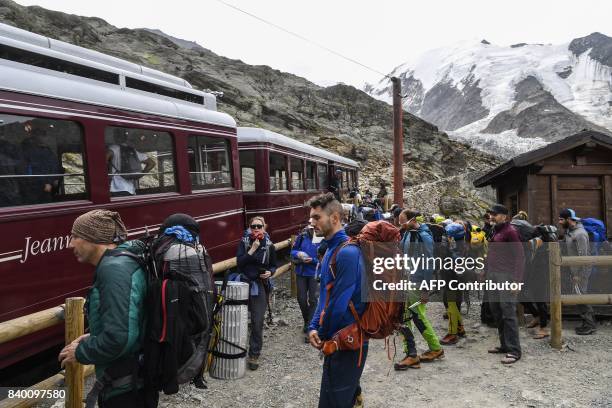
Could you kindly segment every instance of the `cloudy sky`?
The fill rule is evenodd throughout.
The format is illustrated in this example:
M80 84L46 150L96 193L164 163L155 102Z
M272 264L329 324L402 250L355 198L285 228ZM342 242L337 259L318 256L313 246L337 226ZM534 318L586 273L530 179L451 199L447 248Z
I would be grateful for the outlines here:
M284 0L222 0L356 60L380 72L388 73L396 66L430 49L444 46L460 40L487 40L495 44L506 45L522 42L561 44L596 31L612 36L612 0L517 0L511 1L471 0L310 0L306 1ZM344 82L360 87L366 82L377 82L381 76L377 73L354 64L248 16L215 0L109 0L103 1L63 0L16 0L22 5L34 5L74 14L99 17L118 27L139 28L157 28L176 37L195 41L218 54L253 64L263 64L302 76L322 85Z

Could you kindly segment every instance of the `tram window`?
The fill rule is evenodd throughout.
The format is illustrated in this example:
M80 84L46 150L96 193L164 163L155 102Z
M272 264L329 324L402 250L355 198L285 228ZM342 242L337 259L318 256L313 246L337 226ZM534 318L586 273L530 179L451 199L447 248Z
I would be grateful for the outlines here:
M303 171L303 160L297 158L291 157L290 161L291 169L292 186L292 190L304 190Z
M318 172L319 190L323 190L327 189L329 185L328 178L328 170L326 165L322 164L318 164L317 166Z
M85 179L83 148L83 133L81 127L75 122L4 114L0 114L0 207L49 203L83 199L87 199L87 185Z
M278 153L269 152L269 169L270 187L270 191L275 191L288 190L287 179L286 167L286 163L285 156Z
M189 136L188 141L189 168L192 188L195 190L232 187L232 175L230 157L230 145L228 140L222 138L203 136Z
M312 190L316 189L316 168L317 164L313 162L308 161L306 167L306 187L308 190Z
M176 191L174 157L174 151L172 139L169 133L150 130L119 127L107 127L105 131L106 157L111 196L113 197L172 192Z
M256 168L255 151L251 150L247 151L240 151L239 155L241 172L242 190L246 192L254 192L256 189Z

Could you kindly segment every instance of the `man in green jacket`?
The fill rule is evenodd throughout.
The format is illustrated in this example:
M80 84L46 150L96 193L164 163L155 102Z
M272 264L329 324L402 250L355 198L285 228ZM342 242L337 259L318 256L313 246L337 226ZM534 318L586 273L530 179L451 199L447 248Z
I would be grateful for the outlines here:
M83 364L94 364L97 382L88 396L87 406L93 406L97 398L99 407L144 407L144 399L139 372L138 357L142 348L144 332L144 304L146 293L146 281L145 272L137 261L126 253L137 255L143 253L144 245L139 241L126 241L127 231L118 213L106 210L93 210L77 218L73 225L70 245L78 261L95 266L94 281L89 293L86 308L90 333L79 337L61 351L59 357L63 367L66 363L77 362Z

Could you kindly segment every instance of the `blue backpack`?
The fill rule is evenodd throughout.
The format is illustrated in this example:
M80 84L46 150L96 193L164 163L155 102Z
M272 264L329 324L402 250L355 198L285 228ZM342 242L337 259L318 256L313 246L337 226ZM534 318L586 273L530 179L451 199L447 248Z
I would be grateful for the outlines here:
M590 238L592 242L599 243L607 241L606 229L604 224L601 220L593 218L586 218L582 220L583 226L588 233Z

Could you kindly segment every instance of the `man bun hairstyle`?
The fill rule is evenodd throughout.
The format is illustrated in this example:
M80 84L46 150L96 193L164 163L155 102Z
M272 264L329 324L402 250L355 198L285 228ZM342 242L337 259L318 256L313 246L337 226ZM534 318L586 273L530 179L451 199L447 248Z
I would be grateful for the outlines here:
M408 219L406 220L417 219L415 218L421 215L421 213L415 210L411 209L406 209L402 211L402 214Z
M325 211L329 215L336 213L341 217L343 213L343 208L341 203L336 199L333 193L329 192L330 193L324 193L313 197L307 201L306 206L314 209L319 207Z

